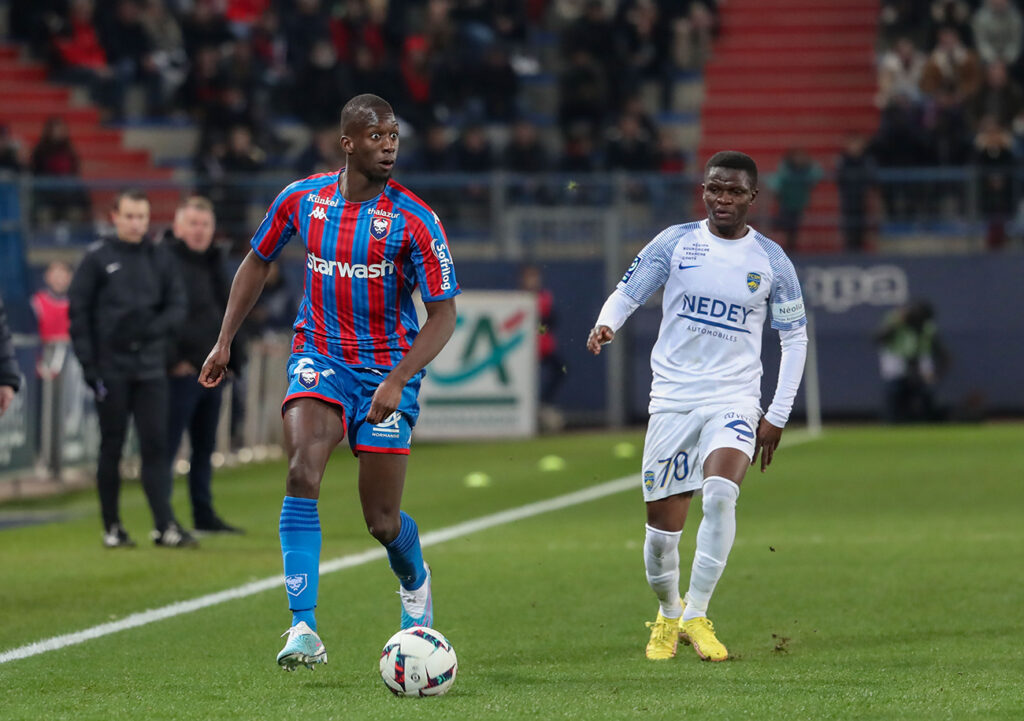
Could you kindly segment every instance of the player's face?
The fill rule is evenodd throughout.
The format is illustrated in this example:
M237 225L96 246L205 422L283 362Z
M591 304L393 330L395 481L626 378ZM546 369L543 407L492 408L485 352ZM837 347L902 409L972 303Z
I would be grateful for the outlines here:
M399 142L399 128L397 120L391 112L376 117L374 122L356 130L350 135L342 135L342 146L348 156L347 167L349 172L359 172L372 182L379 183L386 182L390 176L397 157Z
M118 238L123 241L136 243L141 241L148 229L150 214L150 205L148 200L137 200L129 198L122 198L117 208L113 211L111 216Z
M709 221L715 234L725 238L738 238L746 231L746 219L749 208L757 195L757 189L753 187L749 174L745 171L728 168L714 167L707 172L703 185L703 197Z

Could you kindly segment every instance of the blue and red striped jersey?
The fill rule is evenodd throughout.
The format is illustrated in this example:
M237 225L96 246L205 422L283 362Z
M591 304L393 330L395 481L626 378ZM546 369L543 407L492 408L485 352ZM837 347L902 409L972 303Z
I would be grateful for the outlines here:
M423 302L446 300L460 293L446 236L437 215L422 200L392 179L381 194L363 203L347 202L338 190L341 171L314 175L288 185L275 199L251 241L254 252L265 260L273 260L296 233L305 245L307 263L304 293L294 326L293 352L308 350L339 359L346 364L390 368L399 362L416 337L419 327L411 292L418 285Z

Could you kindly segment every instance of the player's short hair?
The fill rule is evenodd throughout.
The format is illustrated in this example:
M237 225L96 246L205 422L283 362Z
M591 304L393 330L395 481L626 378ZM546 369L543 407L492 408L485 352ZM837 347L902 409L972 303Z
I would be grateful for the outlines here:
M718 167L737 170L746 171L752 183L752 187L756 188L758 184L758 171L755 161L747 154L737 151L721 151L714 154L707 162L704 173L705 177L712 168Z
M204 196L198 195L193 195L186 198L179 204L178 209L180 211L187 209L194 209L215 214L213 204L209 199Z
M354 97L347 102L341 112L340 126L343 133L347 133L348 129L356 125L363 126L375 124L380 116L387 114L394 114L392 107L386 100L374 94L366 93Z
M119 211L122 199L127 199L135 201L143 201L150 202L147 195L141 188L124 188L119 191L115 197L112 204L112 210Z

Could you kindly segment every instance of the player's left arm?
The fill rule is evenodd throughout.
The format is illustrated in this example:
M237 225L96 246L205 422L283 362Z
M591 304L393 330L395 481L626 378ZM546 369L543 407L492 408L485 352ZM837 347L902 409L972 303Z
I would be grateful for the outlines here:
M755 441L755 449L751 464L756 464L760 454L761 472L765 471L772 461L791 411L803 373L807 348L806 316L801 291L794 267L788 258L783 257L783 261L773 268L775 277L769 300L773 327L779 331L782 353L775 395L766 413L760 420Z
M401 361L388 374L375 391L366 420L371 424L379 423L396 411L400 403L403 389L408 381L425 367L441 350L453 334L456 322L456 305L454 298L425 303L427 318L410 348Z

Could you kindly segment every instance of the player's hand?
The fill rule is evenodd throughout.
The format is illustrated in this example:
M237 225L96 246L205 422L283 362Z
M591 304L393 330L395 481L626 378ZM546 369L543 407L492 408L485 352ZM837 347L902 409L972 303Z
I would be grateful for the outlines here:
M401 399L404 384L388 376L378 386L373 396L370 409L365 420L372 425L379 424L397 410Z
M756 464L760 451L761 459L761 472L763 473L771 463L775 452L779 444L783 429L775 426L762 417L759 422L756 437L754 454L750 465Z
M601 325L593 328L590 332L587 342L587 349L596 356L600 354L601 350L601 346L611 342L614 338L615 332L605 325Z
M15 395L15 391L13 387L4 385L5 386L0 386L0 417L7 411L13 400Z
M207 388L212 388L218 385L225 377L225 370L230 358L230 344L223 345L218 342L210 352L202 367L199 374L198 381L201 385Z

